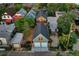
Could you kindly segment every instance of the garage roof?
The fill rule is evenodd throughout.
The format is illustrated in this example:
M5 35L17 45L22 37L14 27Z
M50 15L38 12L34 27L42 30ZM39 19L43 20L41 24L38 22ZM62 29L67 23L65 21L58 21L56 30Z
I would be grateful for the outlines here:
M12 40L11 39L11 43L15 43L20 44L23 38L23 34L21 33L16 33Z
M47 21L47 15L46 10L40 10L37 15L36 18L39 18L37 17L42 16L46 18Z
M25 9L21 8L17 13L22 14L20 15L24 17L27 13L27 11Z

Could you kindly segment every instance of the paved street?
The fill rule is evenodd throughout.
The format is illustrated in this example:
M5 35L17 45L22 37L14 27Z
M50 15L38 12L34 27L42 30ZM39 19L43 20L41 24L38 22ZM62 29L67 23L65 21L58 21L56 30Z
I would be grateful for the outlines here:
M11 51L6 55L9 56L54 56L58 53L56 52L37 52L25 51Z

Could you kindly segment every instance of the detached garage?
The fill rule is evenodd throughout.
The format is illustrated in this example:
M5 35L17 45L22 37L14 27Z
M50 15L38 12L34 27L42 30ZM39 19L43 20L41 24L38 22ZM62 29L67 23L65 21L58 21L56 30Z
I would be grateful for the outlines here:
M11 42L11 43L14 49L15 48L21 48L21 42L23 38L23 34L21 33L16 33Z

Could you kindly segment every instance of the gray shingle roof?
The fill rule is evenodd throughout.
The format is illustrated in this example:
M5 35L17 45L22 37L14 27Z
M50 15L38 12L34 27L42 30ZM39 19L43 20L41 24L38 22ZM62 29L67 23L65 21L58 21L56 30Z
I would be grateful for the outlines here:
M47 38L48 39L49 38L49 34L48 31L47 26L43 25L45 24L37 23L37 25L36 25L34 34L33 39L40 34L41 34Z
M22 8L16 13L20 13L23 17L24 16L28 13L27 12L25 9Z
M40 10L37 14L36 18L39 18L37 17L42 16L46 18L47 21L47 14L46 10Z
M26 17L31 17L35 19L36 15L37 12L32 9L27 13Z
M0 32L0 38L6 38L6 39L8 43L11 38L11 33L9 32Z
M12 40L11 41L12 45L14 42L16 44L20 44L23 38L23 33L16 33Z

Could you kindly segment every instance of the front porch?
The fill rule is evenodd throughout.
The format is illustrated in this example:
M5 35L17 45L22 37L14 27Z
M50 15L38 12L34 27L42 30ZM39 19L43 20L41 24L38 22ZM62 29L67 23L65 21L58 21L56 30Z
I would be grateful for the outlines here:
M39 48L33 47L32 50L32 52L44 52L49 51L48 48L43 48L37 47Z

